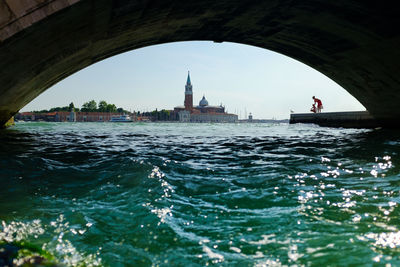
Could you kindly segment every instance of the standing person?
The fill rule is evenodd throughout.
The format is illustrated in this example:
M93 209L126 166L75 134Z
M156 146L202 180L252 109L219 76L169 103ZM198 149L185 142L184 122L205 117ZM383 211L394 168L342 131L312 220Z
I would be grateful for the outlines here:
M323 108L322 101L314 96L312 98L314 101L314 105L316 102L317 106L317 113L320 113Z

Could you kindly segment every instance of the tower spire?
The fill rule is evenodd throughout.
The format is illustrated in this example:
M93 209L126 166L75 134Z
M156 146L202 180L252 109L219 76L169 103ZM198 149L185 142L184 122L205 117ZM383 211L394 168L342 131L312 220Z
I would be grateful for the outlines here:
M191 85L190 75L190 71L188 71L187 81L187 85Z

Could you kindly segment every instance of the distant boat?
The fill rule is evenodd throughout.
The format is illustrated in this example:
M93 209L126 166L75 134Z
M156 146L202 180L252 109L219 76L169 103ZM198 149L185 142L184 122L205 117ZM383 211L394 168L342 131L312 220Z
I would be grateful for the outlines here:
M123 114L125 115L116 116L112 116L110 120L110 122L133 122L133 121L129 115L127 115Z

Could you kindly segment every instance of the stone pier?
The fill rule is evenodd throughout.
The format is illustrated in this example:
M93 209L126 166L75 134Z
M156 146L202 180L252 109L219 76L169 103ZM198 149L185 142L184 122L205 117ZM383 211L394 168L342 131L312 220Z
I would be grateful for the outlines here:
M382 126L382 123L378 121L366 111L351 111L349 112L337 112L315 113L295 113L291 114L290 119L290 124L299 123L311 123L326 127L332 127L355 128L376 128Z

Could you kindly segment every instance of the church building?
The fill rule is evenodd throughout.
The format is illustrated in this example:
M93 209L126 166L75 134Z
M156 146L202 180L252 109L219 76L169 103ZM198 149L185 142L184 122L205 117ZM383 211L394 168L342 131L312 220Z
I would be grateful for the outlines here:
M184 122L234 122L238 121L238 116L234 114L230 114L225 112L225 107L221 105L217 106L213 106L209 105L204 95L197 106L193 106L193 88L190 77L190 73L188 71L187 81L185 87L185 93L184 106L178 106L174 108L174 112L178 114L179 121Z

